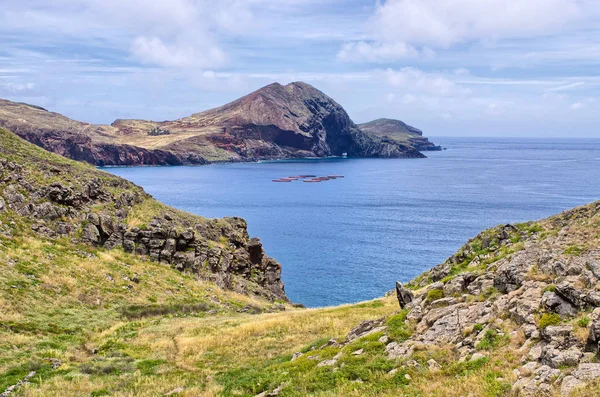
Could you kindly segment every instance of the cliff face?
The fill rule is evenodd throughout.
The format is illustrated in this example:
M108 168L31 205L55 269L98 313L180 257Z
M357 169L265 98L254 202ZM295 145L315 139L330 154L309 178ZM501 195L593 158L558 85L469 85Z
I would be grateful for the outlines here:
M485 231L470 241L449 259L411 282L408 289L398 283L396 291L406 324L415 330L406 340L389 343L385 349L390 359L409 360L414 353L425 346L450 349L460 362L484 361L493 351L502 349L520 357L520 365L514 369L514 380L511 388L514 395L524 396L561 395L580 395L575 391L600 380L600 202L571 210L541 221L518 225L504 225Z
M70 158L98 165L160 165L205 164L211 162L227 162L310 157L340 156L345 153L354 157L379 157L418 158L424 156L413 146L367 133L356 126L342 107L329 97L310 85L299 82L284 86L274 83L226 105L174 121L156 122L141 120L117 120L111 125L93 125L76 121L34 106L0 100L0 126L8 129L25 139L48 150Z
M361 130L367 133L381 138L385 140L390 140L401 145L406 145L420 151L435 151L442 150L442 148L429 141L429 139L423 136L422 131L399 120L382 118L358 125Z
M245 294L261 296L273 300L287 300L281 278L281 266L273 259L266 256L259 239L248 237L246 221L238 218L206 219L167 207L157 202L139 187L122 179L44 151L22 140L6 130L0 129L0 211L6 210L18 217L13 220L27 224L42 238L68 238L108 249L121 248L126 251L195 275L199 278L212 281L223 288Z

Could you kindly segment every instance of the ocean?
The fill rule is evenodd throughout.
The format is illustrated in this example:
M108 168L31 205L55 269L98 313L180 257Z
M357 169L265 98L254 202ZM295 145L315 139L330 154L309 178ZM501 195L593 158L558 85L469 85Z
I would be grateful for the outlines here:
M443 261L483 229L502 223L514 223L546 217L570 208L600 199L600 139L533 139L453 138L439 137L431 140L448 149L440 152L427 152L428 159L338 159L226 164L191 167L153 167L107 168L108 172L121 176L141 186L157 199L171 206L207 217L239 216L248 221L250 235L260 237L267 253L282 264L286 292L292 301L314 307L356 302L381 296L393 287L396 280L405 282ZM343 175L343 178L316 183L273 183L273 179L294 175Z

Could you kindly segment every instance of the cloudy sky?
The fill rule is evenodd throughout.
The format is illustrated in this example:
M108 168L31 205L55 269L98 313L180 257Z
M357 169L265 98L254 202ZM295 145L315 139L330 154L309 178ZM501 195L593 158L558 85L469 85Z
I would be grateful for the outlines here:
M487 136L600 137L600 2L593 0L219 0L2 0L0 15L0 98L36 104L79 120L107 124L118 118L175 119L225 103L271 82L287 83L298 80L312 84L343 104L356 123L380 117L398 118L423 129L429 136Z

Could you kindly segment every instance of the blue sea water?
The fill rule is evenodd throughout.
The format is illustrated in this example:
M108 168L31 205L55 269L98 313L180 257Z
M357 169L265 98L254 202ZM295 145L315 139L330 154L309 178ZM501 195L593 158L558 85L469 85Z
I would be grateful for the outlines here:
M482 229L502 223L519 222L546 217L575 206L600 199L600 140L490 139L438 138L432 140L449 150L427 153L428 159L349 159L225 164L195 167L157 167L111 168L106 170L141 185L157 199L177 208L208 217L238 216L247 219L251 236L260 236L268 255L276 258L283 266L283 276L288 296L294 301L310 306L323 306L354 302L378 297L393 287L396 280L407 281L443 261ZM327 175L340 174L346 178L318 183L273 183L272 179L301 174Z

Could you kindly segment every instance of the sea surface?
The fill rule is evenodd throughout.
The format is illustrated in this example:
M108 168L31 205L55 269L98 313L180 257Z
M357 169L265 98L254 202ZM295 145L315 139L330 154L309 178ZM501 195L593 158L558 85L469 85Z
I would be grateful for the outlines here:
M446 147L445 151L427 153L428 159L346 159L225 164L193 167L154 167L110 168L106 170L141 185L158 200L175 207L207 217L239 216L247 219L251 236L259 236L268 254L281 262L287 293L291 300L311 307L356 302L381 296L393 287L396 280L407 281L445 260L467 241L483 229L502 223L520 222L546 217L570 208L600 199L600 140L583 140L434 138L434 142ZM273 183L272 179L301 174L320 175L340 174L346 178L318 183Z

